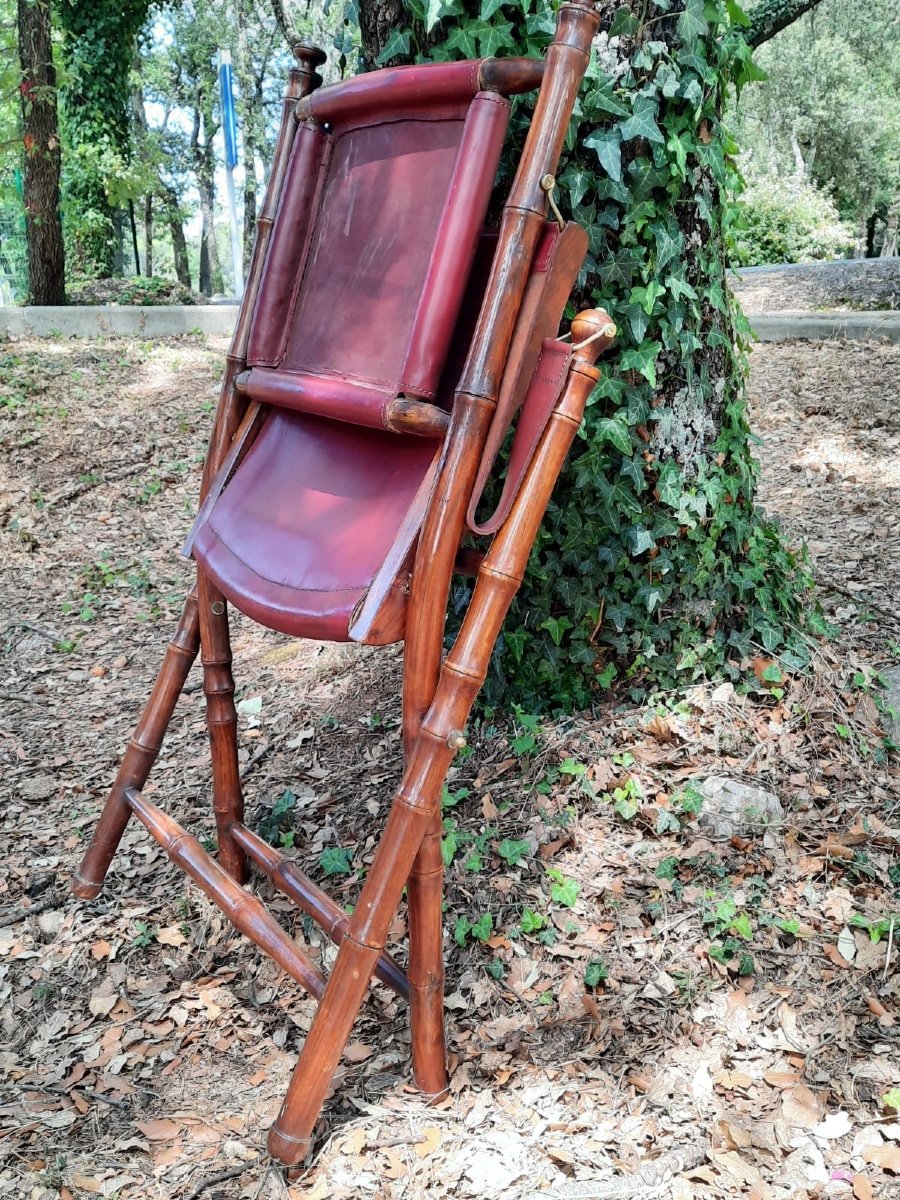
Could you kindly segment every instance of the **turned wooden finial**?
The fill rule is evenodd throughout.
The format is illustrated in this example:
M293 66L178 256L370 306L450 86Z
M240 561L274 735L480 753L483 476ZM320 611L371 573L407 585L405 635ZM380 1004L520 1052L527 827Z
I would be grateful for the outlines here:
M575 357L580 360L592 363L611 346L617 332L615 324L603 308L583 310L571 322L572 347Z
M315 90L322 84L322 78L317 73L316 68L326 61L327 55L322 49L310 43L297 40L292 47L292 53L296 63L295 69L304 79L305 85L301 89L301 94L305 95Z
M311 43L297 41L292 48L292 52L300 67L311 72L326 61L327 56L325 51Z

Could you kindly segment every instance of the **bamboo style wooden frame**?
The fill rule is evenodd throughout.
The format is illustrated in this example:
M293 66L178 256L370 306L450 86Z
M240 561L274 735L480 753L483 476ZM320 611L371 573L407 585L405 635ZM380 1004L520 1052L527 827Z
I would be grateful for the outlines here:
M573 353L564 385L506 517L483 558L478 557L472 599L453 647L441 661L447 599L480 463L501 393L505 368L548 205L549 188L599 21L591 0L567 0L559 9L556 34L543 64L517 60L485 63L479 85L500 89L515 76L541 88L521 161L501 219L499 238L479 317L448 421L441 413L443 450L418 543L406 618L403 712L405 769L362 891L351 917L281 854L245 827L238 765L233 673L225 597L201 569L74 882L75 894L86 899L97 897L128 820L134 813L174 860L240 929L320 1002L283 1104L269 1135L269 1150L282 1163L295 1164L307 1154L323 1102L373 974L410 1003L413 1076L423 1093L437 1097L447 1090L443 1011L441 789L453 756L465 743L465 722L486 674L492 649L519 584L551 492L599 374L593 362L611 342L615 329L602 309L582 314L572 323ZM297 105L317 87L321 50L298 44L247 287L232 344L203 477L200 507L211 505L265 417L265 409L242 394L249 329L295 130ZM202 660L219 861L141 793L197 652ZM329 980L245 886L251 861L340 947ZM389 927L408 885L409 964L405 972L384 949ZM421 405L408 410L412 424L437 420ZM405 412L395 409L400 428L410 429Z

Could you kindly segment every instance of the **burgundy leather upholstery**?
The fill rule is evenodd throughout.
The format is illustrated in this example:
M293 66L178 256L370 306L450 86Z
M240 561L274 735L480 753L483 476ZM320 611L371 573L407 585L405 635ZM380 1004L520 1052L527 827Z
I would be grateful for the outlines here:
M432 400L446 358L478 242L508 121L509 101L485 91L466 103L430 105L420 98L415 109L355 112L355 124L336 123L329 134L303 128L296 139L267 257L248 347L249 395L255 395L254 368L282 369L306 377L303 391L311 401L317 376L325 382L315 411L327 413L328 383L341 380L394 395L403 393ZM360 405L360 423L381 425L368 404ZM309 217L311 195L315 196L315 219ZM314 189L309 180L310 171L319 175Z
M236 607L264 625L294 636L347 641L352 614L377 575L379 592L400 600L400 619L369 621L373 641L403 637L403 592L385 585L385 573L409 564L396 548L414 541L427 499L430 471L441 448L434 442L384 431L385 408L400 393L448 402L480 302L480 292L463 302L492 188L508 119L509 101L492 92L476 92L478 64L464 63L377 73L398 78L398 87L350 82L313 94L308 109L330 126L303 125L295 138L250 331L245 392L273 408L249 453L194 532L192 554Z
M351 612L381 565L436 453L432 441L379 432L298 413L275 410L208 518L194 534L193 554L235 606L263 625L290 635L337 641L347 641Z

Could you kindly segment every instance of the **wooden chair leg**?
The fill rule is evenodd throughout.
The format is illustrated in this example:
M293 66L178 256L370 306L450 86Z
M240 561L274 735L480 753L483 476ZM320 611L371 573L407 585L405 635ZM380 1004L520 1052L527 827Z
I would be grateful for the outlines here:
M407 904L409 927L409 968L411 1045L414 1080L418 1088L429 1097L437 1097L445 1093L448 1085L446 1062L444 1011L444 973L442 900L444 868L441 847L443 828L440 802L432 818L413 867L408 883Z
M350 922L281 1109L267 1141L271 1154L286 1164L295 1164L308 1153L315 1123L373 973L405 885L421 852L423 861L433 862L434 848L422 851L426 834L439 851L437 834L442 786L455 752L465 744L462 731L486 676L492 649L521 580L553 487L583 415L587 395L600 377L592 362L602 346L592 338L592 345L578 345L565 389L555 407L509 515L482 561L470 604L457 637L442 666L438 686L417 734L370 870ZM434 943L425 951L425 925L419 923L416 938L422 962L434 952ZM579 324L573 322L573 336L579 336ZM437 906L432 893L428 909ZM615 329L603 314L611 333Z
M439 778L431 773L429 795L406 795L403 784L395 799L371 868L346 931L323 998L317 1010L278 1117L268 1136L269 1153L288 1166L302 1160L310 1149L313 1130L380 955L412 867L439 800L445 767Z
M237 716L234 701L235 687L232 672L232 659L226 602L220 591L203 572L198 571L200 637L206 702L206 716L212 759L213 805L217 830L218 856L222 868L237 882L243 884L248 876L247 857L229 830L234 823L243 821L244 803L239 771L237 737Z
M73 881L73 891L81 899L93 899L98 895L132 811L125 798L126 789L142 789L157 756L180 694L199 650L199 626L196 588L187 597L176 631L167 648L159 674L119 768L116 779L85 855Z

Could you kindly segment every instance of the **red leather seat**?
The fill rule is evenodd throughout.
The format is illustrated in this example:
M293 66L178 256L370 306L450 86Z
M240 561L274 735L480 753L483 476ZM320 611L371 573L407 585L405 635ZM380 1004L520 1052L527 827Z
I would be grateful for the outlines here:
M435 442L331 421L306 414L274 410L238 471L194 536L193 555L239 609L263 625L293 636L339 641L347 641L351 615L387 555L436 454Z
M386 432L388 406L397 396L414 396L447 406L481 300L484 276L472 271L511 107L507 98L478 89L479 64L437 64L424 69L388 71L317 93L295 138L250 325L242 391L271 410L260 434L233 477L195 528L190 552L232 604L258 622L290 635L348 641L352 612L377 577L361 627L353 636L369 642L398 641L404 634L403 573L425 508L429 470L441 448L436 440Z

